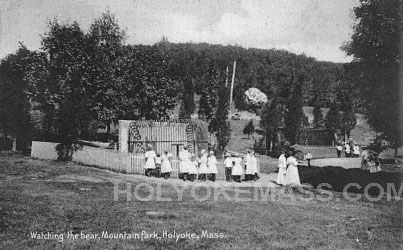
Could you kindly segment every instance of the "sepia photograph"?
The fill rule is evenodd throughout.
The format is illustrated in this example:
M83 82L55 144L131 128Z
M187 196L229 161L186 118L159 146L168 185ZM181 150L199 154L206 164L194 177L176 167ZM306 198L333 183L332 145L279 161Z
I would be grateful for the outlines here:
M28 0L0 0L0 249L61 249L272 249L276 250L403 249L403 65L403 0Z

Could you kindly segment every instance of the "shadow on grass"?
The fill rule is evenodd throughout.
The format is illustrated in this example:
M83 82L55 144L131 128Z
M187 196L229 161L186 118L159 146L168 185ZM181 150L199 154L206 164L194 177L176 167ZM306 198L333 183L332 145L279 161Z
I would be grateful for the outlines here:
M388 186L394 186L397 193L399 193L403 179L403 174L395 172L385 172L371 173L367 171L359 169L347 169L340 167L327 166L325 167L316 167L298 166L299 172L302 183L308 183L317 189L318 185L326 183L330 185L330 188L322 187L325 189L340 192L346 191L347 186L348 188L348 192L360 193L364 193L367 187L369 195L379 195L388 191Z

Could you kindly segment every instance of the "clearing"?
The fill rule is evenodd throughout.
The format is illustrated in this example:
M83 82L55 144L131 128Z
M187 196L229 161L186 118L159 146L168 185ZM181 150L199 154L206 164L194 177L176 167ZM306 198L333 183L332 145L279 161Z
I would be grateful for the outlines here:
M402 227L403 223L402 201L384 199L372 202L364 198L354 202L347 200L343 194L335 192L315 193L314 199L307 199L307 195L289 190L284 193L270 185L256 189L249 185L242 186L209 184L204 186L194 183L184 183L177 180L163 180L135 175L126 175L70 163L35 160L24 156L0 154L0 162L1 194L0 249L403 249ZM117 188L121 190L131 186L131 201L127 201L126 194L113 195ZM38 233L36 240L31 237L33 231ZM275 199L271 199L268 190L275 195ZM77 234L77 239L66 237ZM114 235L125 238L111 239ZM185 238L177 240L178 234ZM348 194L353 198L358 194ZM130 239L127 235L138 237ZM166 200L158 201L161 197ZM83 238L86 233L88 238ZM118 187L113 183L119 183Z

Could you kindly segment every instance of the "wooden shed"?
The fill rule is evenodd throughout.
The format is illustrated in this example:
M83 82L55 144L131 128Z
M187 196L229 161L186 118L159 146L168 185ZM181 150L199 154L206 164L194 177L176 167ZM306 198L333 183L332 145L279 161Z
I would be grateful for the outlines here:
M157 121L145 120L141 120L137 121L133 120L119 120L119 136L120 152L128 152L136 154L141 154L145 152L148 144L151 144L156 152L161 154L166 150L177 157L185 145L188 146L190 152L194 153L195 152L199 153L201 149L207 149L210 142L208 128L208 124L200 120L186 119L182 119L178 120Z

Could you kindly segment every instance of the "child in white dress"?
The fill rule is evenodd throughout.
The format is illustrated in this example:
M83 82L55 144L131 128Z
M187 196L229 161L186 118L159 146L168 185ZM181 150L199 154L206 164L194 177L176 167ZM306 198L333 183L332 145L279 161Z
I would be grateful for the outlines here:
M199 170L199 180L202 181L206 181L206 176L208 172L207 161L208 163L208 157L207 153L203 148L201 151L201 155L202 155L200 159L199 160L200 165Z
M145 158L146 162L144 167L145 171L145 175L149 177L151 176L150 173L151 171L156 169L155 160L157 156L151 145L148 145L148 149L144 156L145 156Z
M172 171L171 162L172 154L168 153L168 151L165 151L161 158L161 176L166 179L170 177Z
M198 163L197 159L194 154L192 154L191 163L190 161L188 172L189 170L188 176L188 180L192 181L196 180L198 172L197 166L198 168Z
M234 163L232 170L232 176L233 180L237 182L241 182L241 177L244 173L243 174L243 169L241 163L242 165L242 158L240 157L236 157L233 162L234 162L233 165Z
M210 156L208 158L208 162L207 164L208 168L208 172L210 175L209 181L210 180L214 182L216 180L216 176L218 173L217 166L217 160L215 156L213 151L210 151Z

